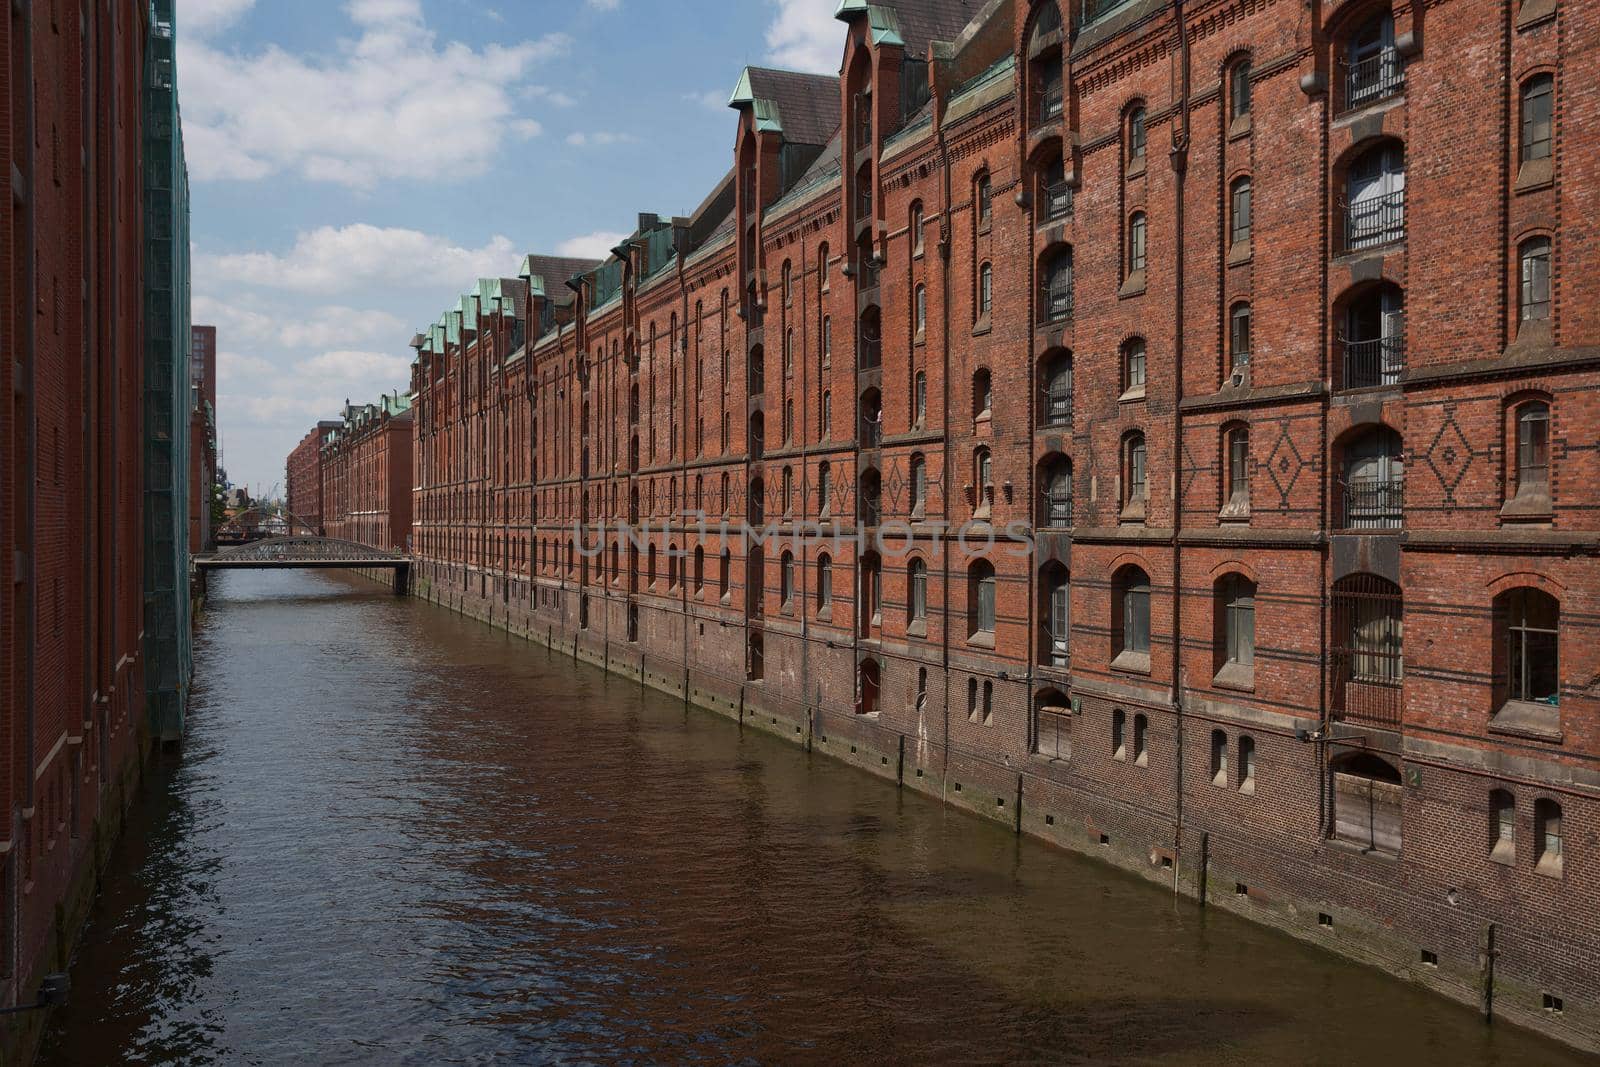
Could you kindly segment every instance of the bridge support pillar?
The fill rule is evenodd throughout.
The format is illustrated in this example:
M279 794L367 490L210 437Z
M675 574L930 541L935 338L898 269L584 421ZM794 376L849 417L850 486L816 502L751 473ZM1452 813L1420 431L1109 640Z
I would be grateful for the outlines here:
M394 568L394 584L393 589L396 596L405 596L408 591L409 565L403 564Z

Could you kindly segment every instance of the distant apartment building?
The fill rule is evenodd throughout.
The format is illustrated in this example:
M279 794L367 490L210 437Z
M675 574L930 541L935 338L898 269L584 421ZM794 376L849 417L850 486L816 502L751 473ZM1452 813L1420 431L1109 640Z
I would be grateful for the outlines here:
M322 469L323 449L332 433L344 424L337 420L322 420L309 432L288 456L285 474L285 498L291 524L297 532L324 533L324 514Z

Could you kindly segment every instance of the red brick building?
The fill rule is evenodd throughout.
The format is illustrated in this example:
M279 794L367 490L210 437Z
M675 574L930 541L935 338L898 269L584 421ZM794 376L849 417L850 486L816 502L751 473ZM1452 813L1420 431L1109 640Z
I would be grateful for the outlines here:
M211 504L213 488L217 483L218 459L216 412L216 327L197 325L191 328L190 357L190 404L189 421L191 438L189 450L189 543L197 552L215 548L215 532L212 527Z
M389 550L406 551L412 531L413 498L412 467L412 415L409 396L384 396L376 404L346 405L343 421L329 430L321 447L320 469L323 512L321 525L326 535Z
M332 432L344 425L338 420L322 420L307 434L290 454L286 463L285 496L291 521L297 528L319 534L323 532L323 495L322 460L323 448Z
M188 408L179 409L156 447L146 432L149 395L188 393L187 336L157 363L150 358L156 290L187 309L187 280L170 253L174 242L187 249L181 186L167 181L182 155L152 156L147 114L171 102L171 68L157 69L150 57L171 54L171 5L120 2L107 4L19 3L0 16L4 55L0 181L5 187L0 235L9 250L0 265L6 388L0 391L0 742L0 798L6 817L0 836L0 1007L32 1002L41 976L64 968L137 777L138 756L151 736L148 691L168 684L167 673L152 666L150 613L186 626L189 604L152 593L149 514L150 456L177 457L163 472L169 481L187 472ZM0 1035L0 1053L7 1062L27 1060L42 1018L36 1013L9 1017ZM165 545L187 561L185 500L166 512ZM186 688L181 656L171 659L174 696ZM171 118L154 139L171 148L179 135ZM145 222L160 210L170 230L152 233Z
M838 78L749 68L734 89L733 167L688 218L646 216L600 265L527 257L517 279L483 279L420 337L412 384L416 425L415 591L1051 840L1085 851L1581 1045L1600 1048L1600 644L1600 474L1593 445L1600 369L1600 245L1593 220L1600 172L1600 8L1567 0L1185 0L843 0Z

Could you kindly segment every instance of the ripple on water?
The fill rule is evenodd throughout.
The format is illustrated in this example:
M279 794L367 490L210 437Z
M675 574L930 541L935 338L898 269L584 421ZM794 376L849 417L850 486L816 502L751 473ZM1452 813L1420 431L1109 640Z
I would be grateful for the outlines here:
M331 573L230 572L216 577L203 626L184 758L157 770L139 803L74 964L74 1002L52 1020L44 1062L66 1064L903 1061L1344 1063L1364 1058L1487 1064L1578 1062L1559 1049L1512 1030L1483 1028L1470 1012L1091 863L1023 840L873 779L428 606Z

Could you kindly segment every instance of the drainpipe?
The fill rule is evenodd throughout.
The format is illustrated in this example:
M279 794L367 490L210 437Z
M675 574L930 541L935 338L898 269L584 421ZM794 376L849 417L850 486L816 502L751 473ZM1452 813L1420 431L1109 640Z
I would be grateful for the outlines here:
M950 427L951 329L952 282L950 264L952 251L951 202L951 168L947 138L942 126L943 101L935 97L933 103L941 182L940 239L939 244L942 298L942 375L942 404L945 493L946 534L948 534L953 470ZM942 606L941 663L944 688L943 711L944 725L942 743L944 768L941 777L941 797L949 784L951 679L950 674L950 547L947 541L940 552L944 595Z
M81 425L83 466L86 484L80 500L83 525L81 544L82 605L84 612L84 646L81 650L82 715L75 732L81 736L90 720L100 646L104 633L100 612L95 610L96 584L93 580L91 545L99 545L93 504L101 498L93 433L102 394L99 377L92 372L91 350L98 352L99 322L93 315L91 279L98 279L97 245L92 241L85 242L80 327L84 332L81 357L82 388L86 403ZM98 139L91 117L97 37L92 17L86 11L80 54L80 139ZM91 233L98 229L93 215L94 199L91 191L100 188L94 168L98 160L98 142L83 154L82 213ZM72 789L75 796L78 786L75 778Z
M23 334L24 372L21 384L26 432L22 465L25 473L22 526L27 542L27 560L22 576L25 708L24 811L30 819L35 799L35 784L32 766L36 750L37 682L37 510L38 430L36 417L38 280L36 264L36 185L34 111L33 5L21 4L19 14L23 56L21 113L24 183L22 213L24 287L25 291Z
M1189 96L1191 79L1189 40L1183 0L1175 0L1174 8L1179 44L1180 84L1178 125L1173 135L1171 154L1175 185L1175 270L1174 399L1172 411L1173 484L1173 514L1171 543L1173 578L1172 682L1176 740L1175 781L1175 823L1173 879L1174 892L1178 892L1183 844L1185 732L1182 657L1183 634L1181 545L1182 501L1175 460L1181 454L1183 430L1181 408L1184 380L1185 184L1190 134Z

